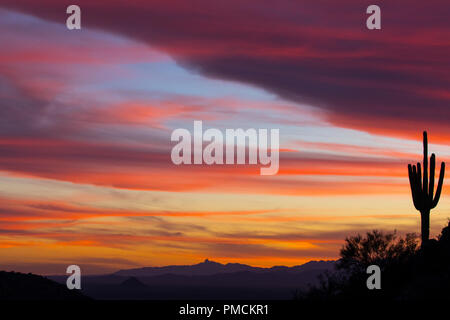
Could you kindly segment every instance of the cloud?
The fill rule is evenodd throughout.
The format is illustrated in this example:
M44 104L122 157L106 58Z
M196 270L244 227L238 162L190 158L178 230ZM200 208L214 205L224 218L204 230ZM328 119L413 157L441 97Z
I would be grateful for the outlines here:
M450 6L446 0L428 1L426 5L420 1L382 2L382 30L374 32L365 28L365 9L370 3L366 1L335 2L330 0L320 1L278 1L275 10L272 3L264 1L228 1L219 6L211 1L197 1L191 7L182 1L167 2L163 1L137 1L132 6L115 0L105 5L101 0L79 2L85 14L84 26L97 28L136 39L167 52L185 66L208 76L244 82L264 88L292 101L311 104L326 110L330 121L336 124L372 132L411 137L423 129L430 129L444 141L450 141L450 135L447 129L450 80L448 58L450 53L448 17ZM4 7L25 12L60 23L66 3L62 1L47 0L35 5L26 0L3 1Z
M303 152L281 152L279 175L262 180L259 174L260 165L238 165L222 166L218 165L176 166L170 160L170 145L161 143L163 147L149 148L144 145L130 145L119 143L78 142L56 138L52 139L0 139L0 169L20 175L40 177L65 181L126 189L147 190L181 191L210 190L222 191L291 194L342 194L386 191L387 187L392 193L407 192L407 187L393 179L403 177L406 164L406 160L389 159L352 156L331 155ZM320 179L312 179L311 176L327 177L328 185ZM348 179L350 175L360 179Z
M415 93L441 102L448 98L444 84L446 63L439 65L446 50L446 39L431 32L447 23L441 16L430 18L428 7L417 4L406 10L424 9L420 25L431 24L419 30L406 28L411 18L393 19L392 11L399 9L390 3L386 9L386 29L379 34L366 31L361 25L362 6L353 1L340 5L341 10L331 10L326 20L324 8L331 9L337 5L323 0L320 4L280 2L276 11L271 10L272 5L260 1L254 4L231 1L221 5L220 11L209 2L198 1L198 5L206 9L199 12L177 0L169 5L165 1L141 2L129 6L115 0L107 5L98 1L80 1L87 29L75 35L64 28L60 10L65 13L65 2L45 0L37 6L27 1L3 1L4 8L26 12L57 23L52 24L3 10L4 24L18 27L1 34L13 44L3 55L8 63L1 63L1 85L0 169L18 174L126 189L175 191L206 190L290 194L340 194L374 192L408 192L392 179L342 180L344 176L366 176L394 178L404 176L405 154L391 150L385 151L358 146L312 143L298 145L304 149L314 148L328 150L332 154L309 152L281 152L279 175L270 179L263 185L256 166L174 166L170 160L168 121L227 117L246 106L251 110L271 110L270 115L254 115L269 122L274 113L283 114L282 124L295 119L294 114L308 111L297 104L243 101L236 98L214 99L176 95L146 99L126 95L107 99L111 92L95 91L100 96L86 98L72 92L77 86L77 80L86 80L88 86L95 86L98 72L87 72L80 78L79 65L112 64L119 61L139 62L147 52L151 61L153 51L132 40L137 40L168 52L180 63L205 74L258 85L293 101L312 104L327 111L319 114L350 126L365 126L364 130L388 130L391 122L396 134L407 135L418 118L426 124L432 117L433 127L439 131L440 122L447 125L445 114L433 113L435 104L427 102L426 115L413 111L414 107L406 114L402 95L416 103L420 100ZM23 26L28 23L33 26L32 35L48 34L48 54L38 47L36 56L24 54L34 49L21 38L33 41ZM115 52L103 60L97 56L103 46ZM105 33L89 31L91 27L122 35L131 39L117 38ZM325 185L321 180L313 181L305 175L331 176ZM412 56L412 52L429 56L431 61ZM42 67L53 59L53 55L60 57L56 64ZM433 134L439 140L446 139L444 134ZM83 50L74 50L79 39ZM175 19L161 19L168 12ZM399 62L397 49L405 54ZM444 47L431 54L428 50ZM128 57L125 51L127 47L132 49ZM308 116L318 116L312 110ZM332 153L343 152L347 157Z
M287 260L295 258L298 259L304 258L305 256L314 259L326 257L336 257L337 255L336 245L326 248L317 247L306 249L297 248L291 249L276 248L262 244L247 244L243 243L237 244L220 243L209 246L207 253L223 258L239 258L243 259L256 258L277 259L282 258Z

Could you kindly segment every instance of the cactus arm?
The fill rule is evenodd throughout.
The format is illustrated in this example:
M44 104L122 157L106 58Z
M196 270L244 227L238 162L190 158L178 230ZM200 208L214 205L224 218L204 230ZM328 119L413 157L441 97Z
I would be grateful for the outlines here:
M412 196L414 205L417 210L418 210L416 195L415 187L414 182L415 184L413 173L411 164L408 164L408 172L410 185L411 191Z
M425 194L427 193L428 189L428 146L427 133L425 130L423 133L423 190Z
M418 167L417 167L413 165L413 175L415 178L415 189L417 204L418 202L418 207L421 208L423 207L423 196L421 188L421 183L420 176L418 171Z
M417 187L418 185L417 181L421 181L418 178L415 166L408 165L408 171L410 184L413 201L414 205L417 210L420 210L421 206L420 197L420 192Z
M417 170L416 185L416 189L418 206L419 208L423 208L423 201L424 196L422 188L422 175L421 166L420 162L418 163L417 164Z
M433 200L434 187L435 175L435 155L434 152L431 156L430 161L430 174L429 189L427 202L431 207Z
M419 163L417 163L417 178L418 188L420 192L422 188L422 181L421 164Z
M420 199L419 198L419 193L420 195L418 188L417 180L418 176L417 174L416 167L414 164L412 167L412 172L413 182L414 192L416 196L416 200Z
M441 166L439 178L438 185L436 190L435 197L432 203L431 208L435 208L437 206L440 196L442 189L443 181L445 173L445 163L443 162L442 161Z

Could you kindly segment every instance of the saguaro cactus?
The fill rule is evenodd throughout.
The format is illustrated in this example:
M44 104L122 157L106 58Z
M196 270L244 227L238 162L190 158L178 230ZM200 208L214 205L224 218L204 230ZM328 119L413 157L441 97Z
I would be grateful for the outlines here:
M423 184L422 181L422 175L421 164L417 162L417 166L409 164L408 169L409 178L411 189L414 206L421 213L421 228L422 244L426 242L429 238L430 211L437 206L440 196L442 188L445 171L445 164L443 161L441 165L438 184L433 198L434 191L435 171L435 154L432 154L430 159L429 178L428 182L428 149L427 132L423 131Z

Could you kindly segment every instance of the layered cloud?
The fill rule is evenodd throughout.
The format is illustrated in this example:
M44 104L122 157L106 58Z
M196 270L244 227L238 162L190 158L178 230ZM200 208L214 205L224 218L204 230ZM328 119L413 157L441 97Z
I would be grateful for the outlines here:
M417 130L432 129L441 140L448 142L450 138L447 130L449 97L448 89L450 85L448 57L450 53L450 26L447 18L450 10L449 2L442 0L429 1L425 4L419 1L384 1L378 4L382 7L382 31L370 31L365 28L367 1L349 1L343 2L327 1L280 1L275 5L268 1L231 1L218 5L210 1L197 1L188 4L183 1L135 1L131 4L121 1L111 1L106 5L101 1L79 1L84 13L83 22L85 26L104 30L138 40L167 52L184 65L207 76L240 81L259 86L292 101L311 104L326 110L330 121L338 125L353 127L365 131L411 137ZM4 7L25 12L64 24L64 10L68 2L49 0L36 4L31 1L3 1Z

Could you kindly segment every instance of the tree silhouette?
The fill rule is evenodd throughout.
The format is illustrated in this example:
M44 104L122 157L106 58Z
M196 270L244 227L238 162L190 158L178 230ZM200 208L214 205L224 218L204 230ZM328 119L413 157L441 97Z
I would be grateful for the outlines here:
M421 215L421 227L422 245L429 239L430 215L430 211L437 206L440 196L442 188L445 171L445 164L443 161L441 164L439 179L434 198L433 195L434 191L435 169L435 154L431 154L429 173L430 177L428 182L428 149L427 132L423 131L423 184L422 181L422 171L420 162L415 165L408 164L408 171L411 190L414 205Z
M340 252L340 258L336 263L336 269L322 274L319 278L319 283L311 286L306 290L297 290L296 299L312 301L316 300L327 301L333 300L338 301L342 300L357 301L390 301L445 300L450 301L450 244L450 219L448 225L442 229L441 233L438 237L427 242L426 250L419 248L416 237L412 234L408 234L404 237L399 237L395 233L386 233L375 230L363 235L350 236L345 239L345 243ZM381 281L383 290L368 290L366 283L368 276L367 267L373 264L378 265L382 273Z
M345 244L340 252L341 259L337 262L337 268L349 272L364 272L369 265L375 264L383 268L385 264L391 264L396 261L401 261L406 257L413 255L417 251L416 235L412 233L408 233L405 238L399 238L395 231L392 233L386 233L376 230L367 233L365 237L360 234L345 238Z

